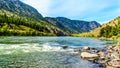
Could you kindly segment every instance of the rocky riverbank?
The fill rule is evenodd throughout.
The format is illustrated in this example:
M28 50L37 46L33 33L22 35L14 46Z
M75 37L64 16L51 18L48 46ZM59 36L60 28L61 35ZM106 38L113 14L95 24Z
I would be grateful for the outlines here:
M88 47L84 47L78 51L80 51L80 54L81 58L89 61L94 63L99 64L100 68L120 68L120 43L119 41L116 45L110 46L106 46L102 49L92 48Z
M106 47L107 49L107 54L104 56L106 56L105 59L105 63L103 64L106 64L107 68L120 68L120 41L116 46L112 46Z

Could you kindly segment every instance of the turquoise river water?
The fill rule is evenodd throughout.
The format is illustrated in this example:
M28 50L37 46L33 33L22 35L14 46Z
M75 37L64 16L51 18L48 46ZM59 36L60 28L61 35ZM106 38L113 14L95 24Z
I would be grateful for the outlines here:
M90 62L86 60L81 59L79 53L74 52L74 48L79 48L85 46L93 47L98 48L103 48L109 41L104 41L93 38L87 38L69 37L17 37L11 36L3 37L4 36L0 37L0 68L98 68L100 67L96 64ZM67 46L70 48L66 49L63 49L62 46Z

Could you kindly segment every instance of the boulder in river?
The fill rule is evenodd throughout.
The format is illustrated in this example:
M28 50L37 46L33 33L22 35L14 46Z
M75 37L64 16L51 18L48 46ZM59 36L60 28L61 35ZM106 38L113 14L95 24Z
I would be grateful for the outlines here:
M86 46L82 48L84 49L82 50L90 50L90 47Z
M86 52L82 52L80 56L85 59L95 59L99 58L99 55L95 54L93 54Z

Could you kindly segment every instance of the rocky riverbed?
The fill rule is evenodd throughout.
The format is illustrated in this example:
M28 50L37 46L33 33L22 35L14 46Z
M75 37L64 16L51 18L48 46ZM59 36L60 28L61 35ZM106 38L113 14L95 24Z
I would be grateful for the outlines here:
M89 61L94 63L99 64L100 67L103 68L120 68L120 43L119 41L116 45L110 46L106 46L102 49L92 48L86 46L78 50L74 50L77 51L81 52L80 53L81 58Z

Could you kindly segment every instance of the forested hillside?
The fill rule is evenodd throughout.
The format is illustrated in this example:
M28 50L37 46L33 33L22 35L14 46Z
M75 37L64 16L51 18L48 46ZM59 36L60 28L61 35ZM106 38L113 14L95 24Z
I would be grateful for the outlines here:
M46 21L40 13L34 8L18 0L0 0L0 35L13 35L26 36L30 35L29 36L33 35L36 36L50 36L48 35L57 36L61 36L68 35L67 33L53 25Z
M106 38L114 37L115 36L120 37L120 17L117 18L107 24L103 25L105 26L101 28L100 33L100 37L108 37Z
M11 12L4 10L0 10L0 35L17 35L24 36L22 35L26 36L30 35L31 37L31 35L38 36L42 36L46 35L44 36L51 35L64 35L66 34L56 27L49 24L48 22L40 20L35 20L35 19L24 16L22 16L22 17Z
M74 34L74 36L78 36L87 37L100 37L113 38L119 38L120 36L120 17L117 17L117 18L111 21L106 24L104 24L90 32L86 33L78 34Z

